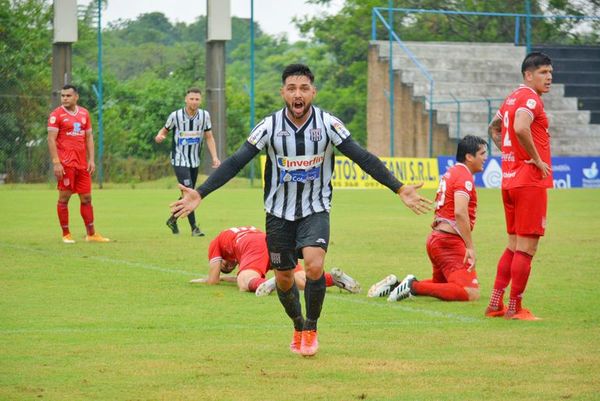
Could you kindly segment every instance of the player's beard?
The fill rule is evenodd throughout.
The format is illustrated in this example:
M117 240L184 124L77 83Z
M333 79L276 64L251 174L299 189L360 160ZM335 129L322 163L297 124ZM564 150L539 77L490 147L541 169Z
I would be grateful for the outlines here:
M305 103L300 113L298 113L294 107L294 103L290 103L286 102L286 106L289 114L296 120L301 120L305 118L310 111L311 107L311 104L307 104Z

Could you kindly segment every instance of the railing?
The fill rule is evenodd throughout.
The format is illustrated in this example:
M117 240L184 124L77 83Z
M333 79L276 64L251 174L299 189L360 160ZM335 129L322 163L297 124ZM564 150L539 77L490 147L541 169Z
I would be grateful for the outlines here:
M435 82L428 70L406 46L393 29L393 14L396 12L408 14L432 14L455 15L501 17L508 17L515 18L515 28L514 45L518 46L520 39L520 24L521 18L525 18L525 42L528 54L531 50L531 20L551 18L555 19L600 20L600 16L555 15L537 14L530 14L530 0L525 2L527 13L508 13L438 10L415 9L411 8L374 7L372 11L372 22L371 37L372 41L377 41L377 20L381 21L388 33L389 47L389 67L390 83L388 99L390 103L390 155L394 156L394 127L393 122L394 118L393 71L393 42L398 43L400 47L426 78L429 84L429 96L426 100L426 106L429 113L429 157L432 157L433 121L433 104L452 103L457 103L460 111L460 103L469 103L473 101L456 99L449 101L434 101L433 93ZM388 21L382 16L381 11L388 11Z

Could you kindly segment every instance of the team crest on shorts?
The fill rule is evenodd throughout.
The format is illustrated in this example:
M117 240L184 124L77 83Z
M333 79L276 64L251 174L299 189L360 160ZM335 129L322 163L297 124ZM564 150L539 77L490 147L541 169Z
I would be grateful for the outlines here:
M321 129L319 128L315 128L317 129L311 129L310 132L310 140L317 142L321 140L322 138Z

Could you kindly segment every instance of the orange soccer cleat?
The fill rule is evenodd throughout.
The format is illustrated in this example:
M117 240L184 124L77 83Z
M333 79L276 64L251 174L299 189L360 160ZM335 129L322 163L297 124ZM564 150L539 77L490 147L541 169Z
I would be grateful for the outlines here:
M303 331L294 330L292 341L290 344L290 348L291 352L298 354L302 353L301 352L302 332Z
M70 233L65 235L62 238L63 243L70 244L74 244L75 242L75 240L73 240L72 236Z
M301 355L306 356L313 356L317 353L319 344L318 346L317 330L303 330L302 333L301 347L300 351Z
M110 242L110 239L102 236L101 234L97 233L96 233L92 235L86 235L86 241L89 242Z
M529 310L525 308L522 308L518 311L507 310L503 318L510 320L519 320L530 321L541 320L541 319L533 315Z
M485 316L488 317L503 317L507 311L506 307L501 305L497 308L492 308L488 306L485 311Z

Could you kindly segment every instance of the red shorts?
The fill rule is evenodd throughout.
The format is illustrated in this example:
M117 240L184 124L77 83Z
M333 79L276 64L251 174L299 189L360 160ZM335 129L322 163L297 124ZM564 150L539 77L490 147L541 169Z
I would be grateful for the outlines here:
M426 244L428 255L432 263L433 273L432 281L435 283L454 283L463 287L478 288L479 286L475 269L468 271L469 265L463 262L466 251L465 243L460 236L433 230L428 237Z
M546 188L534 187L519 187L502 191L507 230L507 234L523 236L544 236L546 225L547 203L547 192Z
M91 177L89 173L86 169L81 169L70 167L63 166L64 172L63 178L57 182L57 189L60 191L69 191L73 193L84 194L91 193Z
M270 266L270 261L265 239L265 235L260 235L248 234L239 239L236 245L240 252L239 268L238 275L241 271L249 269L257 272L264 278Z

